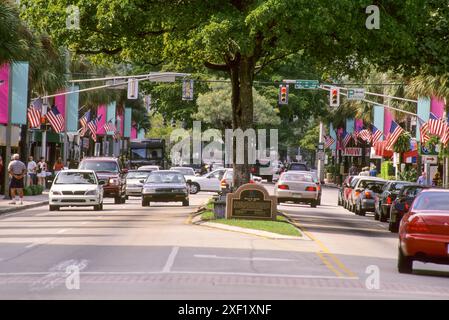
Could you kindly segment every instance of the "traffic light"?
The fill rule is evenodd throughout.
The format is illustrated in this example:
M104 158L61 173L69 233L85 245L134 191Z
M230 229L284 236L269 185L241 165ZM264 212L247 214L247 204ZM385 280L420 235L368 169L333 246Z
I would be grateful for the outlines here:
M283 86L282 84L278 87L280 88L279 93L279 105L287 105L288 103L288 88L289 88L288 84L284 84Z
M333 107L338 107L340 104L340 97L339 88L335 87L331 87L330 92L330 106Z

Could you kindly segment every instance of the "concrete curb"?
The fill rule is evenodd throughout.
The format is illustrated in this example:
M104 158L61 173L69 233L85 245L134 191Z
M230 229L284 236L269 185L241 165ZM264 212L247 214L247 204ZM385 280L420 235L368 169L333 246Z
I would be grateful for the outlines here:
M309 240L301 230L301 236L291 236L283 235L266 231L259 230L239 227L235 226L230 226L223 224L205 221L201 220L201 212L192 217L191 223L198 226L203 226L222 230L226 231L230 231L262 237L267 239L278 240ZM300 230L296 225L292 223L288 220L287 222L294 226L296 228Z
M49 201L47 200L45 201L43 201L30 204L22 205L18 205L14 207L9 208L0 210L0 215L16 212L24 210L38 207L48 205Z

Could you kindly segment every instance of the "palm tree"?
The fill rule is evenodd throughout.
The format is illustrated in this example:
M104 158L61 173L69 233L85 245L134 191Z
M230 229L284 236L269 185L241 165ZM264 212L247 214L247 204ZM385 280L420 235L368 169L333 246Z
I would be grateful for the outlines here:
M12 4L1 0L0 5L0 65L6 62L17 60L23 57L23 52L20 39L20 30L22 26L20 20L18 11L14 8Z

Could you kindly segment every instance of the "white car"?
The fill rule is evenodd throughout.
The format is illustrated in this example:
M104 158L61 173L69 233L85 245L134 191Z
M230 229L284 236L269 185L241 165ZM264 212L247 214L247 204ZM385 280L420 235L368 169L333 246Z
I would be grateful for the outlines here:
M220 192L221 190L220 182L222 179L226 169L222 168L223 169L218 169L199 177L192 177L191 181L189 184L190 193L195 194L201 191Z
M58 173L54 180L49 193L49 210L54 211L58 210L62 207L78 207L93 206L95 211L99 211L103 209L103 186L104 182L98 180L97 176L93 170L63 170Z
M190 167L172 167L168 170L172 171L176 171L182 174L187 182L189 182L194 178L196 177L194 169Z
M144 165L146 166L142 166L138 168L138 170L151 171L156 171L160 170L159 166L153 165Z
M320 191L312 173L308 172L289 171L284 173L280 176L279 181L275 185L274 194L277 198L278 205L283 202L306 203L310 204L311 207L315 207L319 204Z
M221 189L232 189L233 187L233 174L234 172L232 168L228 168L223 176L222 180L221 181ZM255 184L262 184L262 179L261 177L250 174L250 183Z

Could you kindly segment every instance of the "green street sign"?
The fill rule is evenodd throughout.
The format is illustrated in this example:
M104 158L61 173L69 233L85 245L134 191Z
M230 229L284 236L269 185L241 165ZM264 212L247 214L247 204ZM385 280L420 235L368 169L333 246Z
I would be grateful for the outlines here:
M295 83L295 89L318 89L319 87L319 81L317 80L296 80Z

